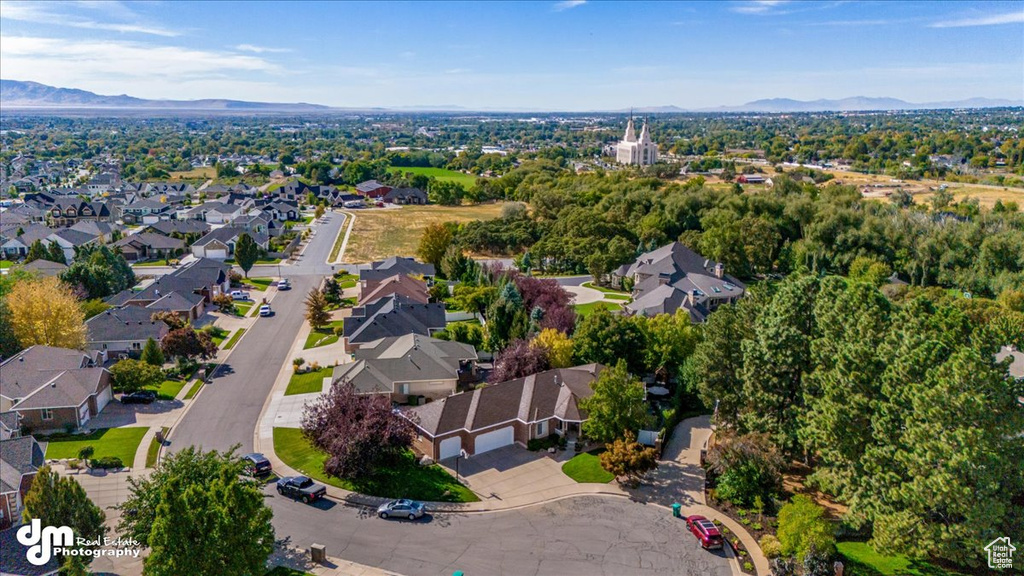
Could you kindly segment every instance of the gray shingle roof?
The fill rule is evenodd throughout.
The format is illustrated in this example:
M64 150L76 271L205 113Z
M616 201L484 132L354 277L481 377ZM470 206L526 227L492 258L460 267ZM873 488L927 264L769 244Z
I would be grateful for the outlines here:
M86 321L87 339L91 345L101 342L145 340L151 338L159 341L170 329L164 322L151 320L154 310L130 305L119 308L108 309L104 312L93 317Z
M27 561L27 547L18 542L16 533L19 527L13 527L0 532L0 566L5 574L10 574L20 576L47 576L57 574L59 569L59 564L56 556L51 556L50 560L42 566L35 566Z
M32 436L22 436L22 437L0 440L0 486L0 493L16 491L19 487L23 476L34 472L45 463L44 454L39 445Z
M180 239L170 237L162 234L149 232L142 232L129 235L114 243L114 246L124 246L129 244L145 246L151 249L158 250L170 250L183 249L185 245L184 241Z
M17 398L24 397L59 374L64 371L82 368L89 364L89 358L83 351L46 346L32 346L11 357L0 364L0 394L8 398Z
M410 334L405 336L384 338L364 344L354 355L355 362L337 366L333 373L333 381L344 379L350 382L362 393L394 393L394 383L433 380L448 380L458 378L460 362L477 359L474 347L461 343L447 341L420 335Z
M398 294L388 296L353 309L351 317L344 319L343 331L350 343L363 343L387 337L411 334L429 335L431 330L441 330L446 325L444 304L423 304Z

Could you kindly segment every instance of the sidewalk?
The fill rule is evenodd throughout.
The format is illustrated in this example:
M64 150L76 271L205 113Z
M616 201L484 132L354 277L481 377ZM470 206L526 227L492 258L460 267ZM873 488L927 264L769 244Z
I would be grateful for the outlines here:
M267 562L272 566L281 566L318 576L402 576L397 573L348 561L343 559L329 556L326 564L322 565L313 563L309 559L309 551L294 547L277 547Z

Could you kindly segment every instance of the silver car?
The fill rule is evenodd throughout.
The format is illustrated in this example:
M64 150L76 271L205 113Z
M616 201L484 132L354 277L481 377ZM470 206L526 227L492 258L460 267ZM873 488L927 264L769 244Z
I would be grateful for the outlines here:
M422 517L426 511L426 507L423 503L406 499L399 499L381 504L378 508L378 516L383 519L388 519L389 517L406 518L410 520L414 520Z

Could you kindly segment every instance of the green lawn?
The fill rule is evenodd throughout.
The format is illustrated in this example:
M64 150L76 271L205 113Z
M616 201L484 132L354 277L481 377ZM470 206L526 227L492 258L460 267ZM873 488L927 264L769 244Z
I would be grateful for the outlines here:
M254 303L250 302L246 302L236 301L234 305L236 315L243 317L247 315L254 305Z
M335 280L338 282L341 289L346 289L355 287L358 282L358 276L356 275L345 273L336 273L335 276Z
M281 258L274 258L272 259L258 259L255 261L255 265L277 264L281 262ZM236 261L233 259L226 259L224 262L227 264L236 264Z
M599 308L603 308L614 312L621 310L621 305L609 302L600 301L591 303L573 306L578 316L585 317L592 313Z
M402 173L410 172L414 174L422 174L436 179L440 181L449 181L461 184L464 188L468 189L474 185L477 178L476 176L463 173L442 168L424 167L390 167L387 172L393 173L397 172Z
M333 372L333 366L315 371L300 373L293 373L290 379L285 395L290 395L314 393L320 393L323 388L323 379L331 376Z
M630 302L633 299L629 295L609 293L605 293L604 296L605 300L609 300L620 301L626 303Z
M617 295L629 297L631 293L621 290L619 290L598 285L591 281L592 282L586 282L581 285L584 287L591 288L599 291L603 293L613 295Z
M336 320L323 327L318 330L311 331L306 340L303 349L307 349L334 344L340 339L333 331L334 327L339 327L343 325L343 320Z
M135 454L149 427L127 427L121 428L99 429L87 435L74 435L70 436L62 435L48 441L45 455L46 459L59 459L78 458L79 451L86 446L91 446L95 449L92 458L97 459L104 457L119 457L124 465L130 467L134 463Z
M437 465L419 466L413 453L408 451L398 463L378 471L374 476L351 481L327 476L322 469L327 455L312 447L297 428L284 428L274 427L273 434L275 453L285 464L321 482L358 493L387 498L408 498L426 501L470 502L480 500L473 492L456 481L453 476Z
M160 445L160 443L155 436L152 439L147 451L146 468L153 468L157 461ZM161 427L163 437L166 438L168 432L171 429L167 427Z
M204 379L198 379L191 387L184 397L185 400L191 400L199 391L204 384Z
M14 262L6 260L0 260L0 269L7 269L13 266Z
M151 387L150 389L155 391L160 399L169 400L173 400L185 385L188 380L166 379L157 387Z
M247 329L241 328L232 335L223 346L223 349L228 350L232 349L237 342Z
M608 472L601 467L597 454L589 452L585 452L577 455L563 464L562 469L563 472L578 483L607 483L614 479L614 475Z
M960 573L950 571L925 562L912 560L904 556L887 556L877 552L864 542L837 542L837 549L846 564L846 574L850 576L961 576Z
M241 284L250 286L256 289L265 291L274 280L273 278L260 277L258 278L254 278L242 279Z
M312 214L308 216L304 216L301 221L304 225L307 225L311 223L315 218Z
M213 328L207 331L210 336L212 341L219 347L228 335L227 331L219 327L214 326Z
M132 264L133 267L164 267L168 266L166 260L153 260L155 261L137 262Z

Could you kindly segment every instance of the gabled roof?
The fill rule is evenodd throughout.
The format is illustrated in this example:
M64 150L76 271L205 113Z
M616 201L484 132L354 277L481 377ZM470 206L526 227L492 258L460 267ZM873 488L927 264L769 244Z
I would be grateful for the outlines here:
M45 464L44 454L38 443L32 436L27 435L15 438L0 440L0 493L7 493L19 490L23 475L32 474Z
M460 362L477 359L475 348L466 344L438 339L422 335L410 334L405 336L384 338L365 344L354 353L355 362L337 366L334 370L332 379L336 382L343 379L353 384L357 391L364 393L392 393L396 382L405 382L435 380L449 380L458 378Z
M371 192L377 190L381 188L390 188L376 180L369 180L360 183L356 185L356 190L363 192Z
M153 312L165 311L178 312L185 312L189 311L204 300L203 295L192 293L187 293L172 291L144 307Z
M352 316L344 319L344 335L350 343L363 343L387 337L414 334L429 335L430 331L443 329L446 325L444 305L439 303L431 304L423 304L400 295L392 295L353 309Z
M91 234L70 228L66 228L56 231L54 235L68 242L73 246L81 246L89 243L97 239L97 235Z
M147 232L142 232L129 235L114 243L114 246L122 246L129 245L144 246L151 249L160 250L174 250L184 248L185 244L183 240L166 236L162 234Z
M136 341L151 338L158 341L169 332L168 325L161 321L155 321L151 320L154 310L138 306L129 306L118 308L112 308L91 318L86 321L87 339L90 343L121 341Z
M387 192L382 198L387 201L406 200L412 198L417 198L426 202L428 196L426 192L417 188L395 188Z
M384 260L371 263L369 270L360 270L360 280L380 280L396 274L415 275L432 276L436 274L435 267L431 264L418 262L411 258L396 256Z
M211 231L204 236L193 243L193 246L203 246L215 240L225 244L234 240L243 233L248 233L258 245L265 247L269 241L269 237L265 232L250 230L233 226L225 226Z
M153 224L148 225L147 229L168 236L173 233L190 234L198 233L203 234L211 230L211 226L205 222L195 219L185 219L181 220L162 220Z
M429 292L425 282L404 274L394 274L377 283L370 291L360 294L360 303L370 302L394 294L400 294L420 303L425 304L429 302Z
M0 363L0 395L9 398L20 398L52 379L59 373L69 370L84 368L90 364L90 359L84 352L77 350L37 345L28 348Z
M84 220L75 223L70 229L79 231L96 236L104 236L110 234L114 228L109 223L98 221Z

